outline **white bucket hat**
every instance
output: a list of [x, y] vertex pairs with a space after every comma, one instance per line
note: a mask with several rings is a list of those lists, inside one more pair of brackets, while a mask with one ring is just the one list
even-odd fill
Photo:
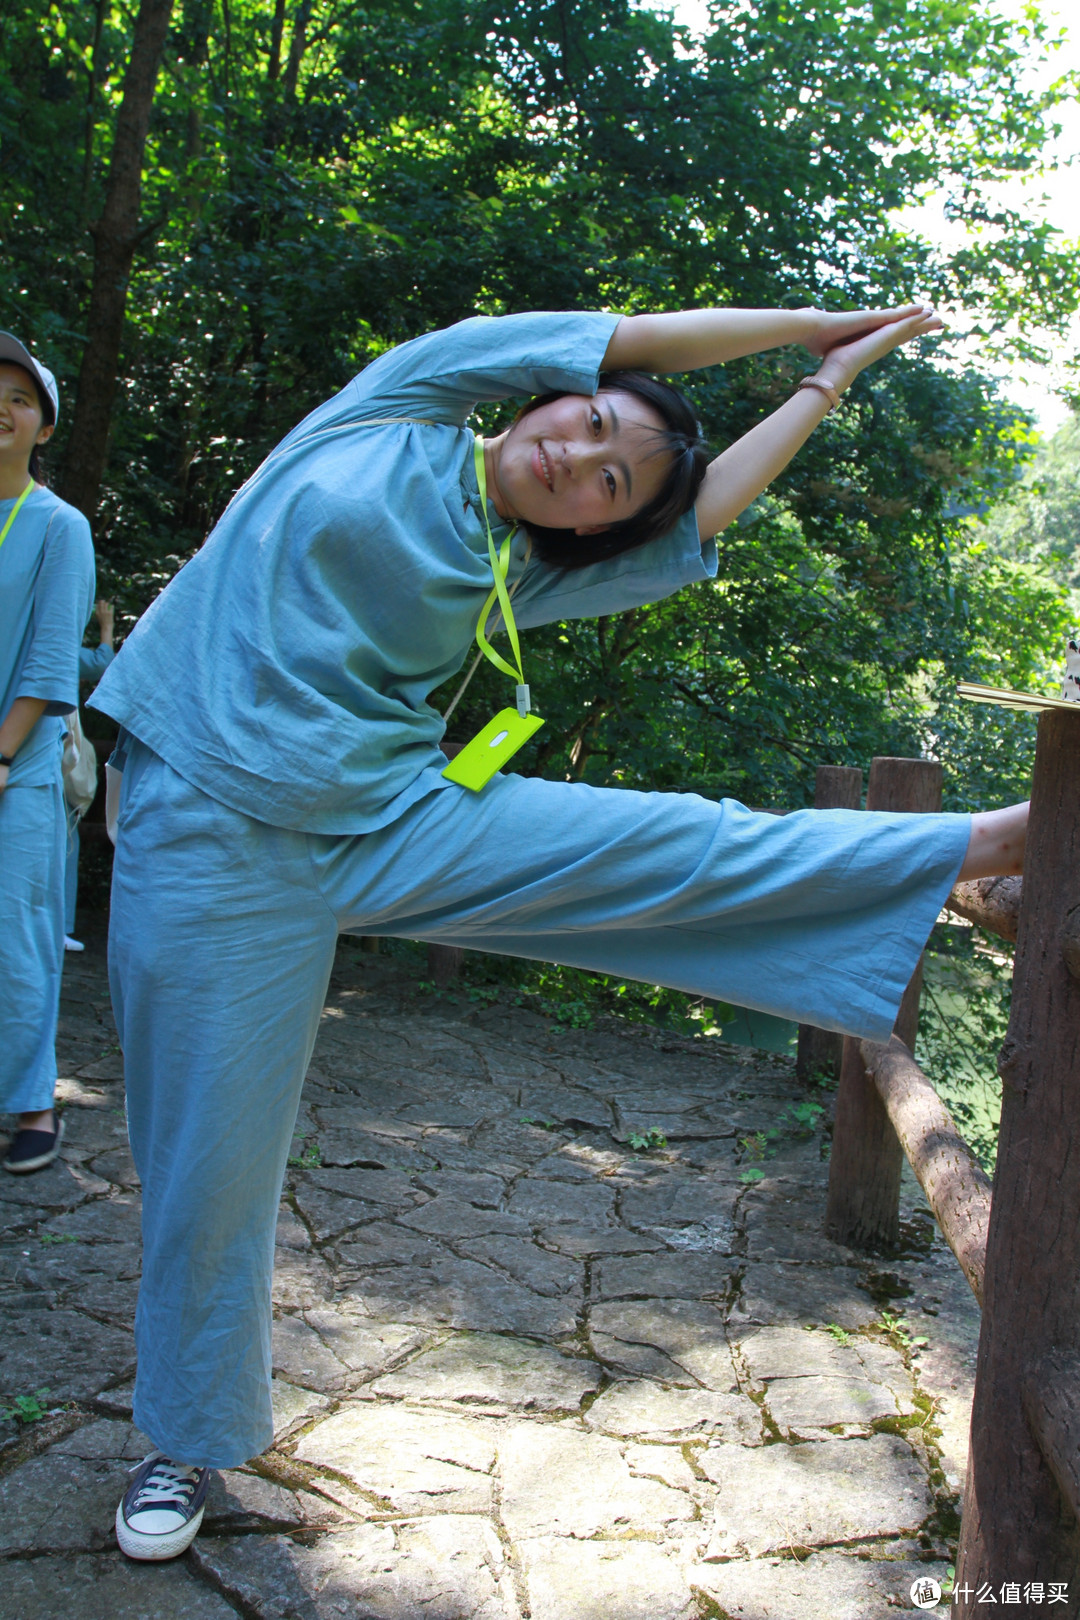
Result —
[[0, 331], [0, 362], [7, 361], [20, 365], [33, 376], [51, 403], [53, 415], [53, 424], [57, 423], [59, 412], [59, 399], [57, 383], [54, 374], [47, 368], [35, 360], [27, 348], [13, 335], [5, 331]]

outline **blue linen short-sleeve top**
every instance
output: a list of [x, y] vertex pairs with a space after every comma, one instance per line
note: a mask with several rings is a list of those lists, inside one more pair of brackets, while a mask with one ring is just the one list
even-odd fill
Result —
[[[17, 751], [8, 786], [41, 786], [59, 778], [64, 715], [77, 708], [79, 693], [79, 647], [94, 603], [95, 561], [89, 525], [83, 514], [40, 485], [25, 499], [0, 550], [0, 720], [19, 696], [44, 700], [46, 708]], [[0, 501], [0, 530], [14, 507], [14, 500]]]
[[[89, 701], [111, 715], [194, 785], [224, 804], [277, 826], [321, 834], [358, 834], [386, 825], [432, 790], [462, 791], [441, 777], [443, 721], [426, 698], [463, 665], [492, 579], [467, 418], [478, 402], [551, 391], [592, 394], [617, 315], [604, 313], [534, 314], [472, 319], [406, 343], [384, 354], [289, 434], [239, 491], [204, 545], [141, 618]], [[658, 541], [603, 564], [567, 571], [531, 561], [514, 600], [519, 627], [616, 611], [659, 598], [716, 571], [715, 549], [701, 546], [692, 511]], [[362, 425], [375, 417], [426, 417], [432, 424]], [[522, 571], [526, 539], [515, 536], [511, 577]], [[488, 512], [496, 542], [508, 531], [489, 502]]]

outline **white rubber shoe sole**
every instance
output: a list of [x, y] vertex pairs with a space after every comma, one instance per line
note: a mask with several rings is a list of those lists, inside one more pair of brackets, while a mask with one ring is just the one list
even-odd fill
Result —
[[143, 1534], [129, 1526], [123, 1515], [123, 1500], [116, 1510], [115, 1527], [116, 1537], [121, 1550], [127, 1557], [137, 1561], [163, 1561], [177, 1557], [185, 1551], [197, 1535], [204, 1516], [204, 1507], [200, 1507], [190, 1520], [173, 1531], [154, 1535]]

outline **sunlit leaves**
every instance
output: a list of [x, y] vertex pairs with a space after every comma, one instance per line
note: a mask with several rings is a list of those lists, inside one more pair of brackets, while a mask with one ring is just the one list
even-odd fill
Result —
[[[974, 0], [718, 1], [713, 32], [699, 51], [662, 16], [620, 0], [376, 0], [345, 8], [329, 0], [177, 0], [147, 151], [145, 218], [129, 294], [122, 391], [98, 539], [104, 579], [136, 613], [199, 543], [240, 481], [296, 419], [389, 345], [478, 311], [604, 306], [632, 310], [730, 302], [748, 305], [875, 301], [925, 289], [962, 298], [990, 333], [1020, 314], [1022, 332], [1061, 325], [1078, 300], [1077, 264], [1042, 225], [984, 208], [985, 183], [1036, 167], [1054, 107], [1019, 82], [1024, 55], [1045, 38], [1037, 17], [1008, 23]], [[1060, 607], [1052, 586], [970, 549], [971, 520], [1014, 482], [1027, 449], [1024, 427], [981, 378], [898, 357], [866, 378], [765, 499], [723, 538], [720, 582], [622, 621], [535, 633], [547, 725], [531, 758], [546, 771], [645, 785], [695, 782], [762, 802], [798, 802], [818, 758], [853, 760], [933, 742], [973, 753], [982, 720], [933, 706], [955, 672], [1000, 665], [993, 628], [1001, 614], [1016, 628], [1011, 671], [1037, 668]], [[32, 337], [69, 387], [81, 352], [92, 250], [132, 14], [107, 0], [42, 9], [10, 0], [0, 45], [0, 165], [6, 202], [0, 323]], [[799, 355], [772, 355], [696, 379], [695, 400], [718, 450], [787, 397], [804, 363]], [[896, 229], [894, 210], [942, 185], [982, 234], [951, 261]], [[479, 675], [468, 700], [480, 709], [492, 694]]]

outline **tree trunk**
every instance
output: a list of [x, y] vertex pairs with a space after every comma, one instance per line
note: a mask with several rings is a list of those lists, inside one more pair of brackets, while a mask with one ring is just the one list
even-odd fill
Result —
[[[1080, 1530], [1056, 1480], [1075, 1470], [1076, 1436], [1065, 1390], [1048, 1388], [1040, 1401], [1040, 1382], [1057, 1363], [1067, 1367], [1080, 1339], [1080, 986], [1067, 970], [1061, 945], [1080, 904], [1080, 718], [1061, 710], [1040, 716], [1018, 935], [1011, 1018], [999, 1065], [1003, 1081], [1001, 1126], [988, 1237], [985, 1289], [957, 1581], [956, 1615], [971, 1617], [988, 1612], [976, 1595], [987, 1582], [1000, 1603], [1002, 1582], [1068, 1584], [1068, 1602], [1054, 1609], [1065, 1617], [1080, 1614]], [[1035, 1437], [1028, 1412], [1052, 1455], [1046, 1458]]]
[[95, 247], [93, 280], [87, 323], [88, 337], [81, 361], [75, 410], [61, 486], [63, 497], [93, 521], [107, 458], [111, 414], [115, 397], [129, 277], [138, 237], [142, 166], [157, 77], [172, 9], [172, 0], [141, 0], [117, 123], [103, 213], [93, 229]]
[[276, 0], [271, 30], [271, 37], [267, 69], [267, 80], [272, 83], [279, 77], [281, 53], [285, 19], [285, 0]]
[[313, 8], [313, 0], [299, 0], [294, 18], [289, 52], [283, 77], [283, 86], [285, 97], [290, 102], [295, 99], [299, 72], [306, 45], [306, 36]]
[[[796, 1065], [796, 1076], [803, 1085], [839, 1080], [842, 1059], [843, 1037], [835, 1032], [821, 1030], [809, 1025], [799, 1025]], [[823, 765], [816, 770], [814, 806], [816, 810], [839, 809], [860, 810], [862, 804], [863, 776], [862, 769]]]
[[1080, 1361], [1074, 1354], [1058, 1352], [1049, 1356], [1028, 1371], [1023, 1392], [1025, 1411], [1034, 1436], [1074, 1519], [1080, 1520]]
[[[836, 1105], [825, 1230], [834, 1240], [856, 1248], [892, 1247], [899, 1237], [899, 1194], [903, 1152], [878, 1090], [866, 1072], [858, 1040], [846, 1036]], [[933, 761], [875, 757], [872, 763], [867, 796], [867, 810], [932, 812], [940, 809], [942, 793], [942, 767]], [[902, 1000], [894, 1031], [911, 1051], [915, 1051], [922, 981], [921, 959]]]
[[90, 192], [92, 181], [95, 122], [98, 90], [101, 78], [101, 47], [105, 7], [105, 0], [95, 0], [94, 28], [89, 69], [84, 134], [83, 171], [80, 208], [80, 226], [84, 226], [88, 217]]

